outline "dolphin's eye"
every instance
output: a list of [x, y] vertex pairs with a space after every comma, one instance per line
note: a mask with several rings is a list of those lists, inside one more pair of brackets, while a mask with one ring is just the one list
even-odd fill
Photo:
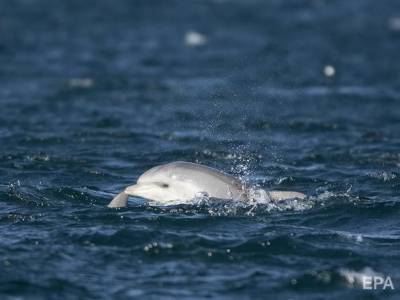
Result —
[[160, 185], [162, 186], [160, 187], [164, 188], [168, 188], [169, 186], [169, 184], [164, 183]]

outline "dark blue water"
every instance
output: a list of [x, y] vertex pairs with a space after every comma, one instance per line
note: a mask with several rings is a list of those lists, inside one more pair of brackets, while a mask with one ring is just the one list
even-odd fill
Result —
[[[0, 299], [59, 299], [198, 298], [353, 299], [394, 299], [400, 296], [400, 133], [400, 3], [395, 1], [233, 1], [52, 1], [21, 0], [0, 2]], [[197, 162], [226, 171], [262, 188], [301, 191], [311, 196], [305, 201], [290, 201], [277, 205], [234, 203], [212, 200], [193, 205], [154, 208], [135, 198], [129, 208], [117, 210], [105, 207], [114, 195], [152, 166], [178, 160]], [[363, 290], [362, 279], [365, 275], [390, 277], [395, 289]]]

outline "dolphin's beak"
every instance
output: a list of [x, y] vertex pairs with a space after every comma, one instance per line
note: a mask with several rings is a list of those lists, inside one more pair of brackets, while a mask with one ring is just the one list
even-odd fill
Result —
[[128, 196], [136, 196], [144, 198], [147, 198], [149, 192], [153, 189], [154, 189], [154, 184], [148, 183], [140, 183], [142, 184], [137, 184], [130, 186], [127, 187], [124, 191], [120, 193], [115, 197], [113, 199], [109, 204], [108, 207], [113, 208], [127, 207]]
[[132, 196], [137, 196], [140, 192], [142, 188], [142, 184], [134, 184], [136, 185], [129, 186], [125, 189], [125, 193]]
[[153, 183], [149, 183], [145, 182], [147, 183], [138, 183], [134, 185], [130, 186], [129, 186], [125, 189], [125, 193], [129, 195], [130, 196], [135, 196], [144, 198], [148, 198], [157, 186]]

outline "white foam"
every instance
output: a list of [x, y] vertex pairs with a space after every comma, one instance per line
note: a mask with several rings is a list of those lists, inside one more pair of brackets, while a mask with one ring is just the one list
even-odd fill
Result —
[[89, 88], [93, 86], [94, 82], [94, 80], [90, 78], [73, 78], [69, 80], [69, 83], [70, 87], [77, 88]]
[[390, 30], [396, 31], [400, 31], [400, 17], [393, 17], [388, 20], [388, 26]]
[[359, 271], [357, 271], [344, 268], [339, 269], [339, 273], [346, 281], [349, 285], [354, 286], [362, 286], [364, 278], [367, 276], [370, 277], [374, 277], [381, 276], [383, 275], [379, 273], [374, 271], [371, 267], [366, 267]]

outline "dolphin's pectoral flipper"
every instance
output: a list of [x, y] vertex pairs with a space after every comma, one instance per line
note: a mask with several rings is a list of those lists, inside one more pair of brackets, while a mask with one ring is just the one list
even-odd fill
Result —
[[108, 205], [108, 207], [113, 208], [127, 207], [127, 203], [129, 195], [124, 191], [120, 193], [115, 197], [113, 199]]

